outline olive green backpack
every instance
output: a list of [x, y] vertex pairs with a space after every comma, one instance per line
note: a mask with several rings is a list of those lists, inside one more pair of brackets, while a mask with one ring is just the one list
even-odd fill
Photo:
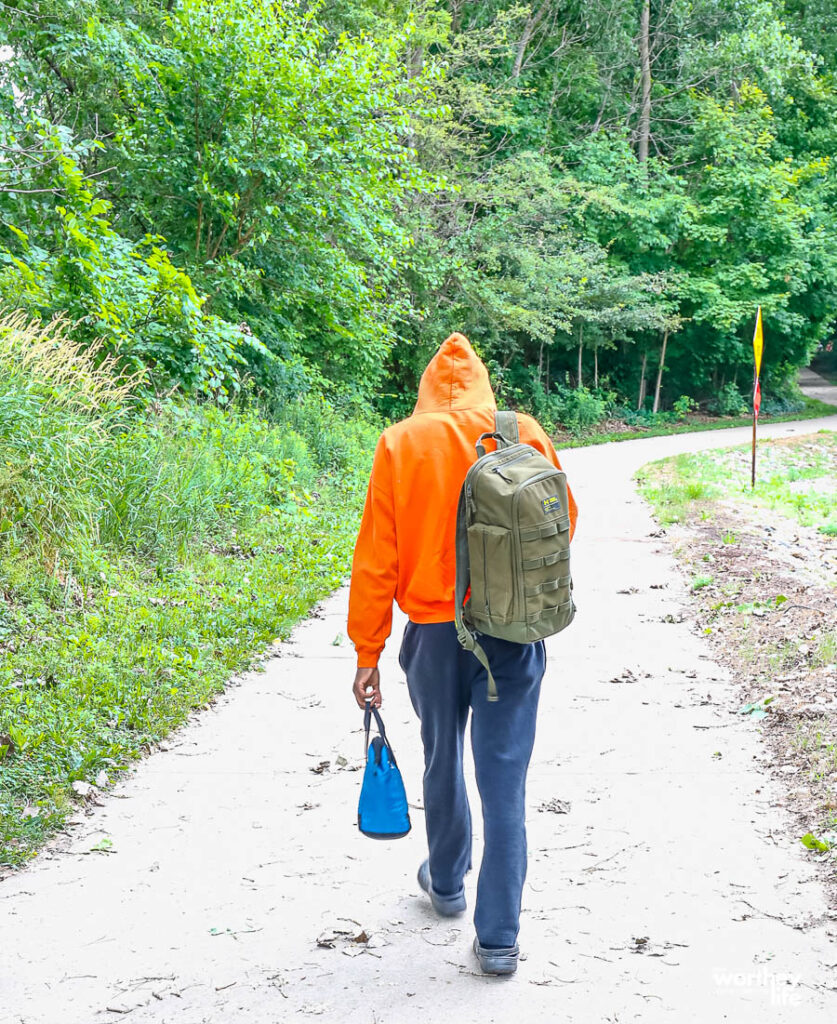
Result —
[[[476, 444], [478, 458], [467, 473], [460, 493], [456, 529], [456, 629], [461, 645], [474, 653], [488, 672], [488, 700], [498, 700], [496, 685], [486, 654], [474, 633], [480, 633], [520, 643], [535, 642], [565, 629], [575, 616], [569, 564], [570, 524], [566, 475], [530, 444], [520, 443], [517, 422], [514, 412], [495, 412], [495, 432], [482, 434]], [[483, 442], [488, 437], [496, 440], [496, 450], [486, 453]]]

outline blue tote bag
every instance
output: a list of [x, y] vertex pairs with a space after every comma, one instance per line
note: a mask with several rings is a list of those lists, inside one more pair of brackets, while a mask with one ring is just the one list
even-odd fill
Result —
[[[395, 839], [407, 835], [411, 827], [404, 784], [391, 746], [387, 738], [383, 722], [377, 709], [366, 702], [364, 715], [365, 745], [367, 760], [358, 807], [358, 827], [365, 836], [377, 839]], [[374, 717], [379, 733], [370, 744], [369, 739], [372, 715]]]

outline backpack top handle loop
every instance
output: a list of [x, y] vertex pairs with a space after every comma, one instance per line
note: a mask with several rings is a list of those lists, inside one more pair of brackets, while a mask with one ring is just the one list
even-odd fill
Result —
[[478, 457], [483, 457], [486, 453], [485, 447], [482, 442], [488, 438], [493, 438], [496, 442], [497, 450], [519, 443], [519, 432], [516, 414], [512, 411], [503, 411], [497, 410], [494, 417], [495, 421], [494, 431], [481, 434], [475, 445]]
[[508, 445], [508, 441], [498, 431], [490, 431], [480, 435], [475, 445], [477, 455], [481, 458], [485, 456], [486, 450], [483, 441], [490, 438], [495, 440], [498, 449]]

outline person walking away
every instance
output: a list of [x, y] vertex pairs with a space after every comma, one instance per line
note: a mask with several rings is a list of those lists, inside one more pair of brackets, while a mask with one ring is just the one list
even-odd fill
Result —
[[[545, 668], [544, 642], [518, 643], [479, 634], [496, 682], [498, 700], [487, 700], [487, 673], [474, 654], [460, 646], [455, 627], [455, 545], [457, 504], [464, 476], [476, 458], [475, 445], [480, 435], [494, 430], [496, 405], [486, 368], [464, 336], [455, 332], [442, 345], [423, 372], [413, 415], [385, 429], [378, 442], [353, 561], [347, 627], [358, 657], [353, 693], [359, 706], [382, 704], [378, 661], [391, 630], [394, 599], [408, 617], [399, 656], [412, 703], [419, 718], [425, 758], [424, 799], [429, 856], [419, 867], [418, 881], [440, 916], [455, 916], [465, 911], [464, 876], [471, 867], [472, 828], [463, 772], [464, 733], [470, 710], [472, 751], [483, 816], [484, 848], [476, 895], [474, 951], [484, 973], [509, 974], [517, 969], [519, 920], [527, 860], [525, 821], [525, 781], [534, 741], [539, 691]], [[517, 414], [520, 441], [532, 445], [559, 469], [561, 464], [547, 435], [531, 416]], [[568, 492], [571, 537], [577, 520], [576, 503]]]

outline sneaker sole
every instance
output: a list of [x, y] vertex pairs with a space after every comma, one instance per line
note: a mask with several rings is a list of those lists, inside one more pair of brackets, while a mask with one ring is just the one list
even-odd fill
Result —
[[518, 966], [518, 955], [497, 957], [492, 956], [490, 951], [482, 952], [477, 939], [475, 937], [473, 947], [474, 953], [481, 969], [484, 974], [502, 976], [516, 973]]

